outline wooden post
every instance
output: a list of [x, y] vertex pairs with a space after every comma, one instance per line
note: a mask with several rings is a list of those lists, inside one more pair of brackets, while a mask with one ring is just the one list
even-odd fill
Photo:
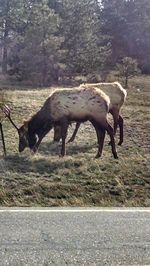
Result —
[[3, 147], [4, 154], [6, 157], [6, 150], [4, 137], [2, 125], [1, 121], [0, 123], [0, 128], [1, 136]]

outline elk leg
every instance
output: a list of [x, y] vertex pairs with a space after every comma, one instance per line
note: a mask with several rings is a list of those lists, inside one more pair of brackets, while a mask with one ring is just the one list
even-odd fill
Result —
[[2, 125], [0, 122], [0, 128], [2, 140], [3, 146], [4, 155], [6, 156], [6, 150], [4, 137]]
[[61, 138], [61, 130], [60, 126], [56, 125], [54, 127], [54, 136], [53, 141], [55, 142], [59, 142]]
[[121, 115], [119, 115], [119, 121], [120, 135], [120, 139], [118, 145], [121, 145], [123, 142], [123, 119]]
[[[118, 125], [118, 119], [114, 116], [113, 115], [114, 123], [113, 134], [115, 137], [117, 129]], [[111, 141], [107, 144], [111, 145]]]
[[115, 117], [114, 120], [114, 125], [113, 132], [114, 130], [114, 135], [115, 137], [116, 133], [118, 125], [118, 118]]
[[105, 129], [104, 129], [98, 125], [99, 124], [94, 121], [91, 121], [91, 122], [95, 129], [97, 135], [98, 147], [98, 151], [95, 157], [96, 158], [97, 158], [101, 157], [104, 143], [105, 133]]
[[95, 157], [96, 158], [97, 158], [101, 157], [104, 143], [105, 134], [105, 130], [103, 129], [98, 129], [97, 136], [98, 134], [98, 151]]
[[[113, 118], [114, 125], [113, 126], [113, 133], [115, 137], [117, 129], [119, 122], [119, 114], [118, 110], [114, 109], [109, 112], [112, 114]], [[111, 141], [110, 140], [109, 145], [111, 145]]]
[[64, 156], [66, 153], [66, 147], [65, 142], [67, 135], [68, 126], [69, 126], [67, 118], [64, 118], [60, 121], [61, 131], [62, 144], [61, 151], [61, 156]]
[[75, 138], [77, 133], [80, 126], [80, 123], [78, 122], [77, 121], [75, 129], [71, 137], [68, 141], [67, 143], [72, 142], [73, 142]]
[[112, 150], [113, 155], [115, 159], [118, 159], [116, 148], [115, 143], [114, 136], [114, 132], [112, 127], [107, 123], [107, 125], [106, 130], [110, 137], [110, 142]]

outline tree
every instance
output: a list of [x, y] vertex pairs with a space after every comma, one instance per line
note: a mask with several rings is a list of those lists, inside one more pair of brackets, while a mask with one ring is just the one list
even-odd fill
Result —
[[1, 61], [2, 69], [2, 73], [5, 74], [7, 73], [8, 65], [8, 59], [9, 53], [13, 44], [14, 43], [18, 33], [22, 33], [21, 32], [24, 28], [26, 24], [26, 20], [27, 14], [26, 9], [27, 11], [27, 4], [28, 4], [27, 0], [0, 0], [0, 44], [2, 56]]
[[102, 0], [101, 18], [102, 20], [102, 32], [103, 34], [107, 34], [109, 36], [112, 50], [111, 59], [112, 65], [114, 65], [118, 60], [119, 59], [125, 56], [127, 52], [127, 45], [124, 36], [126, 29], [126, 21], [124, 18], [124, 8], [125, 0], [119, 0], [121, 1], [113, 0]]
[[125, 11], [124, 15], [126, 19], [127, 23], [126, 34], [125, 36], [129, 53], [128, 52], [128, 56], [135, 58], [138, 60], [141, 70], [145, 73], [150, 73], [150, 52], [149, 54], [150, 46], [150, 1], [148, 0], [142, 0], [144, 1], [138, 0], [128, 0], [126, 3], [125, 7]]
[[65, 63], [67, 67], [67, 73], [73, 75], [78, 74], [82, 74], [86, 75], [89, 73], [93, 73], [103, 68], [106, 60], [110, 54], [110, 46], [108, 45], [109, 41], [107, 38], [107, 42], [105, 36], [102, 36], [101, 29], [100, 12], [100, 8], [99, 1], [95, 0], [90, 1], [88, 0], [83, 1], [81, 0], [71, 1], [67, 0], [63, 0], [60, 15], [62, 19], [62, 33], [64, 37], [64, 42], [62, 43], [62, 47], [66, 52]]
[[47, 0], [42, 0], [40, 1], [36, 0], [31, 4], [31, 8], [30, 15], [28, 19], [28, 26], [22, 39], [21, 38], [12, 51], [11, 56], [11, 67], [16, 69], [16, 73], [20, 79], [24, 79], [32, 81], [32, 84], [37, 85], [45, 86], [49, 85], [53, 81], [58, 80], [59, 63], [59, 59], [61, 53], [60, 48], [63, 38], [59, 34], [59, 28], [60, 20], [58, 15], [53, 10], [49, 8]]
[[53, 82], [57, 82], [61, 74], [69, 76], [73, 76], [77, 74], [82, 74], [86, 75], [92, 73], [99, 72], [104, 69], [106, 62], [110, 56], [111, 48], [109, 39], [101, 35], [100, 7], [97, 0], [88, 1], [90, 0], [83, 1], [79, 0], [74, 1], [66, 0], [57, 0], [53, 1], [47, 0], [35, 0], [30, 5], [30, 9], [27, 26], [23, 34], [18, 38], [18, 42], [12, 47], [9, 60], [11, 68], [10, 73], [17, 76], [18, 79], [23, 80], [27, 79], [32, 81], [32, 83], [43, 86], [47, 86]]
[[119, 0], [121, 1], [115, 0], [102, 0], [102, 14], [101, 12], [102, 20], [102, 27], [103, 33], [109, 35], [110, 37], [112, 48], [112, 61], [114, 64], [122, 58], [126, 56], [134, 58], [138, 60], [140, 67], [144, 72], [150, 73], [150, 52], [149, 54], [150, 46], [150, 32], [149, 28], [150, 22], [150, 0]]
[[58, 82], [61, 76], [73, 77], [77, 75], [84, 75], [93, 77], [101, 75], [104, 81], [107, 73], [124, 57], [129, 57], [137, 59], [141, 70], [145, 73], [150, 73], [150, 42], [149, 44], [150, 34], [149, 28], [150, 22], [150, 4], [149, 0], [100, 0], [77, 0], [75, 1], [67, 0], [0, 0], [0, 59], [3, 73], [9, 73], [13, 77], [21, 81], [26, 80], [31, 84], [45, 86]]
[[125, 77], [125, 88], [129, 87], [128, 86], [128, 82], [129, 78], [130, 78], [140, 73], [140, 68], [139, 70], [137, 60], [133, 59], [129, 57], [126, 57], [122, 59], [122, 63], [121, 64], [117, 64], [116, 67], [119, 72], [119, 76], [123, 77], [124, 79]]

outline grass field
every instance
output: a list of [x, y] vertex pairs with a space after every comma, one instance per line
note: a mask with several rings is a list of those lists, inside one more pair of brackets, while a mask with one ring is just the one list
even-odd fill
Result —
[[[97, 149], [95, 132], [89, 123], [82, 124], [76, 139], [73, 143], [67, 144], [67, 156], [63, 158], [59, 158], [60, 144], [52, 144], [53, 134], [53, 130], [45, 137], [36, 155], [32, 156], [27, 148], [22, 154], [18, 154], [18, 134], [6, 118], [3, 122], [7, 151], [7, 155], [5, 159], [3, 157], [2, 146], [0, 142], [0, 205], [5, 206], [111, 206], [150, 206], [150, 104], [150, 77], [144, 76], [132, 80], [128, 92], [127, 100], [122, 110], [125, 123], [124, 129], [125, 137], [123, 145], [117, 147], [119, 160], [114, 160], [108, 142], [109, 140], [106, 135], [102, 158], [98, 159], [94, 159]], [[51, 91], [51, 89], [37, 90], [6, 88], [1, 88], [0, 93], [5, 92], [5, 97], [12, 110], [12, 118], [19, 127], [24, 120], [28, 118], [37, 111]], [[69, 137], [74, 128], [74, 124], [69, 130]], [[116, 135], [116, 142], [118, 140]]]

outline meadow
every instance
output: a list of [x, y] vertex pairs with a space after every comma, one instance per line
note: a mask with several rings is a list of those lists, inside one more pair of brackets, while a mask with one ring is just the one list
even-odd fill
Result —
[[[121, 111], [124, 118], [124, 142], [122, 146], [117, 146], [119, 159], [115, 160], [112, 155], [110, 146], [108, 145], [109, 139], [106, 135], [102, 157], [98, 159], [94, 158], [96, 154], [97, 148], [95, 132], [89, 122], [83, 123], [74, 142], [67, 144], [67, 155], [63, 158], [59, 157], [61, 143], [53, 143], [53, 130], [44, 138], [39, 148], [38, 153], [33, 156], [28, 149], [19, 155], [18, 148], [18, 136], [16, 131], [5, 117], [3, 124], [7, 153], [6, 157], [3, 156], [2, 144], [0, 142], [0, 206], [44, 206], [48, 207], [53, 206], [89, 206], [93, 207], [112, 206], [116, 207], [123, 206], [143, 206], [150, 207], [150, 89], [150, 76], [142, 76], [131, 79], [127, 99]], [[35, 113], [42, 105], [50, 93], [55, 88], [36, 89], [1, 86], [0, 89], [1, 94], [5, 93], [5, 98], [7, 103], [11, 108], [11, 115], [13, 119], [18, 126], [22, 125], [23, 121], [27, 119]], [[74, 124], [69, 128], [68, 139], [74, 129]], [[118, 141], [118, 136], [116, 136], [116, 145]], [[110, 123], [112, 121], [110, 116]]]

